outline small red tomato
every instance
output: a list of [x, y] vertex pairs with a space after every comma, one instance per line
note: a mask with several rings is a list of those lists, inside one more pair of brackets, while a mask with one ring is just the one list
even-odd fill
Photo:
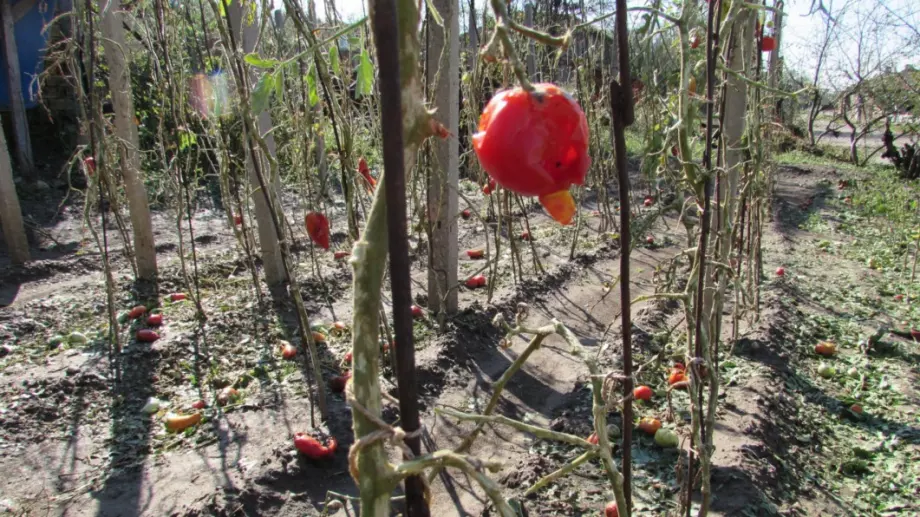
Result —
[[570, 185], [582, 185], [592, 160], [588, 155], [589, 132], [585, 113], [571, 96], [554, 84], [543, 83], [534, 85], [534, 92], [528, 92], [519, 87], [498, 92], [489, 102], [480, 117], [478, 131], [473, 137], [473, 146], [482, 166], [502, 187], [525, 196], [538, 196], [541, 204], [554, 219], [563, 224], [571, 223], [576, 207], [569, 191]]
[[916, 341], [920, 341], [920, 330], [916, 329], [911, 329], [910, 334], [911, 334], [911, 338]]
[[776, 42], [774, 38], [770, 36], [764, 36], [762, 40], [761, 50], [764, 52], [770, 52], [776, 49]]
[[464, 219], [468, 219], [470, 218], [472, 214], [470, 209], [464, 209], [461, 213], [461, 217]]
[[330, 242], [329, 225], [328, 219], [325, 215], [318, 212], [310, 212], [305, 217], [305, 226], [308, 234], [313, 242], [324, 249], [329, 249]]
[[598, 445], [599, 441], [599, 439], [596, 433], [593, 433], [585, 440], [589, 443], [593, 445]]
[[88, 176], [92, 176], [96, 169], [96, 165], [94, 157], [88, 155], [83, 161], [86, 172]]
[[416, 305], [412, 305], [411, 308], [411, 313], [414, 318], [419, 318], [424, 316], [424, 312], [422, 308]]
[[142, 305], [138, 305], [131, 309], [131, 310], [128, 314], [128, 318], [133, 320], [138, 318], [147, 312], [147, 308]]
[[677, 157], [679, 154], [679, 150], [677, 146], [675, 144], [673, 147], [672, 145], [671, 152], [672, 156]]
[[326, 343], [327, 338], [325, 334], [321, 333], [322, 332], [313, 331], [312, 333], [312, 337], [315, 343]]
[[863, 408], [858, 404], [853, 403], [850, 407], [850, 411], [857, 414], [863, 414]]
[[654, 236], [650, 235], [649, 234], [646, 238], [646, 241], [648, 245], [654, 244], [655, 241]]
[[837, 345], [830, 341], [821, 341], [815, 345], [814, 349], [816, 354], [821, 355], [827, 357], [831, 357], [837, 354]]
[[470, 259], [478, 259], [483, 257], [484, 255], [484, 250], [480, 249], [470, 249], [472, 250], [467, 250], [466, 253]]
[[330, 379], [330, 387], [333, 392], [338, 393], [344, 392], [348, 381], [351, 377], [351, 372], [346, 372], [340, 376], [336, 376]]
[[350, 350], [349, 352], [347, 352], [344, 358], [344, 360], [345, 362], [350, 364], [352, 362], [353, 358], [353, 354]]
[[530, 241], [531, 239], [531, 235], [529, 231], [525, 231], [520, 234], [520, 239], [526, 241]]
[[633, 394], [635, 399], [640, 400], [646, 401], [650, 400], [653, 396], [653, 391], [650, 387], [642, 385], [635, 388]]
[[643, 204], [644, 204], [645, 207], [650, 207], [654, 204], [654, 200], [651, 196], [647, 196], [644, 200]]
[[238, 215], [234, 216], [234, 224], [238, 226], [242, 224], [243, 220], [242, 216], [241, 215]]
[[785, 273], [785, 271], [783, 267], [778, 267], [775, 272], [776, 276], [783, 277]]
[[610, 501], [606, 506], [604, 510], [604, 517], [619, 517], [618, 507], [616, 501]]
[[282, 358], [286, 360], [290, 360], [294, 359], [297, 355], [297, 348], [289, 342], [283, 342], [281, 348], [281, 352]]
[[337, 321], [333, 323], [333, 329], [339, 331], [343, 331], [347, 329], [347, 324], [341, 321]]
[[206, 402], [203, 400], [198, 400], [192, 404], [192, 408], [200, 410], [206, 408], [207, 406]]
[[898, 302], [904, 301], [903, 300], [903, 296], [902, 294], [898, 294], [894, 296], [894, 300]]
[[296, 449], [310, 459], [315, 460], [329, 459], [334, 456], [337, 446], [337, 442], [334, 438], [330, 437], [327, 441], [325, 446], [316, 439], [304, 433], [296, 433], [294, 439], [294, 445]]
[[680, 362], [676, 362], [672, 368], [672, 369], [677, 370], [684, 371], [687, 369], [686, 368], [684, 364]]
[[690, 43], [690, 47], [691, 49], [695, 49], [699, 47], [701, 41], [698, 35], [694, 35], [691, 39]]
[[466, 280], [465, 285], [469, 288], [475, 288], [485, 286], [487, 283], [486, 279], [484, 275], [476, 275]]
[[381, 348], [384, 354], [388, 353], [391, 349], [395, 349], [395, 340], [392, 344], [388, 343], [383, 343]]
[[151, 314], [146, 321], [147, 325], [152, 326], [158, 326], [162, 325], [163, 321], [163, 314]]
[[187, 295], [183, 293], [173, 293], [169, 295], [169, 297], [171, 302], [175, 302], [185, 300], [187, 299]]
[[496, 188], [496, 184], [494, 179], [489, 179], [487, 185], [483, 186], [482, 189], [482, 193], [485, 195], [491, 195], [492, 191], [493, 193]]
[[154, 331], [147, 329], [142, 329], [137, 331], [136, 336], [136, 340], [139, 342], [153, 342], [159, 339], [159, 335]]
[[350, 252], [346, 251], [336, 251], [333, 256], [335, 260], [340, 260], [346, 258], [350, 256]]

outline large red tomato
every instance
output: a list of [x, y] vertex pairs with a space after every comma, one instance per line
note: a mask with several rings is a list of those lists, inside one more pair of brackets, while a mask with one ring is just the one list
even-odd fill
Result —
[[482, 167], [503, 187], [522, 195], [538, 196], [541, 203], [553, 218], [563, 224], [570, 224], [576, 208], [574, 200], [568, 190], [572, 184], [582, 185], [592, 160], [588, 155], [589, 132], [587, 122], [583, 111], [574, 99], [556, 85], [544, 83], [535, 85], [535, 91], [529, 93], [519, 87], [499, 92], [490, 101], [481, 115], [477, 132], [473, 137], [473, 145]]

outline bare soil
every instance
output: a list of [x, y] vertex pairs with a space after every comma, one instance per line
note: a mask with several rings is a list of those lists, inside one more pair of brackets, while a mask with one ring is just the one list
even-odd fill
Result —
[[[160, 340], [148, 345], [131, 339], [141, 321], [122, 332], [122, 350], [110, 350], [101, 336], [107, 320], [101, 257], [82, 228], [82, 205], [72, 202], [36, 219], [39, 259], [25, 268], [5, 267], [0, 275], [4, 309], [0, 309], [0, 464], [0, 506], [15, 514], [84, 516], [321, 515], [328, 492], [356, 496], [345, 453], [353, 441], [350, 411], [340, 393], [329, 396], [330, 418], [322, 425], [315, 419], [305, 364], [280, 359], [279, 340], [297, 341], [292, 309], [286, 297], [263, 288], [259, 299], [223, 215], [200, 206], [193, 223], [205, 320], [197, 320], [191, 302], [167, 303], [164, 296], [183, 289], [175, 215], [162, 212], [154, 216], [163, 274], [155, 286], [135, 286], [113, 224], [109, 230], [118, 304], [125, 309], [146, 301], [165, 314]], [[506, 249], [499, 256], [503, 268], [490, 303], [485, 290], [460, 289], [461, 311], [439, 328], [435, 316], [418, 319], [415, 332], [426, 449], [454, 447], [471, 427], [434, 414], [436, 406], [476, 412], [486, 405], [492, 384], [528, 345], [523, 338], [499, 348], [500, 333], [489, 322], [500, 312], [510, 319], [521, 302], [528, 304], [531, 323], [540, 324], [556, 317], [571, 328], [591, 352], [599, 351], [604, 370], [617, 369], [620, 341], [617, 245], [588, 204], [579, 242], [570, 261], [572, 229], [559, 229], [536, 208], [528, 207], [534, 250], [545, 271], [536, 272], [529, 242], [516, 239], [527, 279], [514, 279]], [[734, 354], [721, 366], [722, 396], [716, 430], [713, 481], [715, 515], [847, 515], [846, 494], [832, 493], [808, 471], [822, 447], [821, 431], [802, 419], [802, 411], [835, 410], [840, 401], [804, 381], [791, 322], [816, 309], [795, 301], [795, 283], [766, 278], [760, 321], [744, 320]], [[548, 339], [507, 386], [498, 412], [516, 419], [583, 436], [591, 432], [591, 395], [585, 365], [556, 337]], [[765, 231], [766, 272], [814, 252], [799, 243], [812, 237], [798, 227], [810, 211], [831, 210], [821, 204], [834, 170], [785, 168], [779, 175], [774, 221]], [[519, 497], [532, 483], [578, 455], [573, 447], [543, 441], [507, 428], [487, 427], [471, 453], [505, 463], [496, 477], [509, 497]], [[351, 321], [350, 266], [310, 247], [301, 229], [296, 247], [307, 307], [315, 321]], [[636, 515], [664, 515], [676, 512], [682, 450], [662, 450], [647, 436], [638, 436], [633, 448]], [[529, 515], [597, 515], [612, 496], [598, 464], [588, 464], [522, 502]], [[686, 246], [686, 235], [673, 212], [666, 212], [649, 231], [655, 244], [639, 243], [633, 253], [633, 296], [655, 292], [660, 265]], [[486, 497], [463, 475], [447, 470], [432, 485], [432, 515], [492, 515]], [[681, 322], [677, 306], [655, 302], [634, 306], [633, 342], [639, 358], [651, 358], [663, 348], [662, 336]], [[160, 412], [150, 415], [140, 411], [152, 396], [168, 403], [171, 410], [187, 410], [199, 398], [208, 402], [204, 423], [184, 433], [166, 433]], [[340, 453], [326, 463], [311, 462], [291, 451], [295, 431], [337, 437]], [[636, 410], [640, 416], [660, 416], [668, 426], [686, 429], [687, 394], [675, 393], [673, 419], [663, 395]], [[486, 265], [467, 258], [463, 249], [485, 247], [484, 224], [475, 218], [461, 221], [461, 278]], [[321, 351], [325, 381], [342, 371], [350, 337], [347, 332], [331, 335]], [[425, 249], [414, 239], [413, 289], [420, 304], [425, 301]], [[215, 394], [228, 385], [240, 390], [241, 399], [219, 408]], [[668, 358], [650, 368], [647, 382], [661, 388]], [[84, 333], [87, 342], [49, 343], [55, 334]], [[383, 387], [395, 395], [392, 370], [386, 367]], [[383, 418], [395, 423], [399, 411], [388, 406]], [[638, 209], [641, 218], [657, 213], [659, 205]], [[351, 503], [332, 515], [357, 515]], [[908, 443], [918, 443], [910, 427], [902, 429]], [[301, 212], [292, 207], [291, 220], [302, 220]], [[826, 267], [845, 267], [828, 257]], [[339, 213], [333, 228], [345, 227]], [[920, 405], [914, 391], [908, 405]]]

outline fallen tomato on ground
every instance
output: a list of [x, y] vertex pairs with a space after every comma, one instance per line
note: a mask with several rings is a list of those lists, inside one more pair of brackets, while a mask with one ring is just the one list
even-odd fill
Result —
[[217, 400], [219, 406], [223, 406], [229, 403], [234, 401], [239, 398], [239, 392], [234, 388], [230, 386], [227, 386], [218, 393]]
[[149, 329], [142, 329], [137, 331], [136, 336], [136, 340], [139, 342], [144, 342], [149, 343], [158, 340], [160, 336], [154, 331]]
[[609, 501], [604, 510], [604, 517], [619, 517], [618, 507], [616, 501]]
[[346, 251], [336, 251], [333, 256], [335, 260], [340, 260], [346, 258], [350, 256], [350, 252]]
[[411, 308], [411, 313], [414, 318], [417, 318], [424, 317], [424, 312], [422, 308], [417, 305], [412, 305]]
[[650, 400], [653, 396], [654, 392], [650, 387], [642, 385], [644, 386], [639, 386], [634, 389], [633, 395], [635, 399], [640, 400], [646, 401]]
[[483, 257], [484, 255], [484, 250], [480, 249], [471, 249], [466, 251], [467, 256], [471, 259], [478, 259]]
[[814, 350], [816, 354], [821, 355], [826, 357], [830, 357], [836, 355], [837, 351], [837, 347], [835, 343], [828, 341], [822, 341], [815, 345]]
[[474, 288], [481, 287], [487, 285], [487, 281], [484, 275], [475, 275], [475, 276], [468, 278], [465, 283], [466, 287], [470, 288]]
[[187, 295], [184, 293], [173, 293], [169, 295], [169, 298], [171, 302], [175, 302], [182, 301], [187, 299]]
[[349, 364], [352, 362], [353, 358], [353, 353], [350, 351], [346, 353], [344, 357], [344, 362], [345, 362]]
[[525, 231], [520, 234], [520, 239], [524, 241], [530, 241], [531, 239], [531, 235], [529, 231]]
[[147, 312], [147, 307], [143, 305], [138, 305], [131, 309], [128, 314], [128, 318], [133, 320], [139, 318]]
[[333, 457], [337, 448], [337, 441], [331, 436], [327, 441], [325, 446], [315, 438], [304, 433], [296, 433], [294, 437], [294, 446], [298, 451], [310, 459], [315, 460], [329, 459]]
[[461, 213], [461, 217], [464, 219], [468, 219], [471, 217], [471, 213], [472, 214], [470, 209], [464, 209]]
[[344, 392], [348, 381], [352, 376], [351, 372], [346, 372], [342, 375], [333, 377], [330, 380], [330, 387], [333, 392], [338, 393]]
[[639, 422], [638, 428], [642, 431], [650, 435], [654, 435], [660, 428], [661, 430], [662, 425], [659, 419], [652, 417], [642, 417]]
[[781, 277], [783, 277], [785, 273], [785, 271], [783, 267], [778, 267], [775, 272], [776, 276]]
[[317, 245], [324, 249], [329, 249], [330, 243], [329, 223], [328, 219], [324, 214], [317, 212], [310, 212], [305, 217], [305, 224], [306, 230], [311, 240]]
[[589, 133], [586, 117], [578, 103], [566, 92], [554, 84], [541, 83], [533, 85], [535, 90], [529, 92], [520, 87], [499, 91], [489, 102], [480, 117], [477, 132], [473, 137], [473, 146], [481, 165], [502, 187], [525, 196], [536, 196], [552, 218], [563, 224], [570, 224], [577, 208], [569, 191], [571, 185], [582, 185], [591, 163], [588, 153]]
[[313, 331], [312, 333], [312, 337], [315, 343], [326, 343], [327, 338], [325, 334], [321, 333], [322, 332]]
[[163, 321], [163, 314], [152, 314], [146, 319], [146, 324], [150, 326], [158, 326], [162, 325]]
[[281, 348], [281, 352], [282, 358], [286, 360], [290, 360], [294, 359], [297, 355], [297, 348], [289, 342], [282, 341]]
[[192, 408], [202, 410], [200, 409], [205, 409], [207, 406], [206, 402], [203, 400], [197, 400], [199, 401], [195, 401], [192, 405]]
[[179, 432], [197, 424], [201, 421], [201, 414], [196, 412], [188, 415], [184, 415], [171, 413], [167, 415], [165, 421], [167, 430], [173, 432]]

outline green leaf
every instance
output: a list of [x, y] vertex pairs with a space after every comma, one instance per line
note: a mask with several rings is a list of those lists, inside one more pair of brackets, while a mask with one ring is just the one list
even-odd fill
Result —
[[432, 0], [426, 0], [426, 4], [428, 12], [435, 23], [439, 26], [443, 28], [444, 26], [443, 19], [435, 6], [433, 5]]
[[318, 93], [317, 89], [316, 70], [314, 66], [310, 66], [308, 73], [305, 78], [307, 83], [308, 89], [308, 100], [311, 107], [315, 106], [319, 101]]
[[250, 53], [245, 56], [244, 59], [247, 63], [255, 67], [265, 69], [270, 69], [275, 67], [280, 63], [274, 59], [269, 59], [261, 58], [258, 54], [254, 53]]
[[196, 135], [192, 132], [187, 130], [182, 130], [179, 134], [179, 151], [182, 151], [197, 143], [197, 139]]
[[333, 42], [333, 43], [329, 50], [329, 57], [330, 65], [334, 73], [334, 74], [338, 75], [340, 72], [340, 63], [339, 52], [337, 42]]
[[259, 81], [255, 87], [251, 97], [251, 106], [254, 113], [258, 114], [268, 108], [272, 92], [275, 86], [275, 76], [272, 74], [263, 74]]
[[361, 54], [357, 77], [357, 91], [356, 93], [358, 97], [366, 96], [371, 94], [373, 89], [373, 68], [370, 61], [366, 47]]

